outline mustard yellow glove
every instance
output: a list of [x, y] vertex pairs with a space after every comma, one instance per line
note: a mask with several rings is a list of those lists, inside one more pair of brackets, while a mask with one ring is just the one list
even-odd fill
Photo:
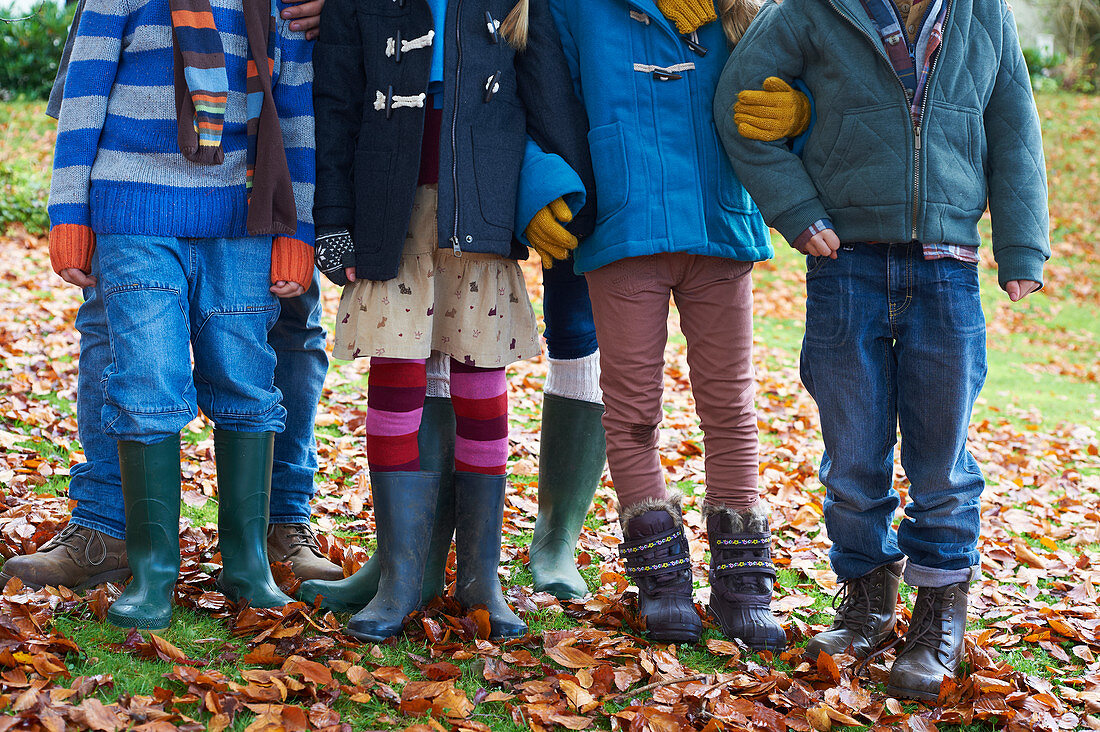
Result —
[[556, 260], [565, 260], [571, 251], [577, 247], [579, 241], [563, 227], [572, 220], [573, 215], [569, 207], [562, 198], [558, 198], [535, 214], [525, 231], [526, 236], [532, 247], [539, 255], [545, 268], [550, 269]]
[[810, 103], [806, 95], [793, 89], [783, 80], [775, 76], [765, 79], [762, 91], [746, 90], [740, 92], [734, 108], [734, 120], [740, 135], [748, 139], [769, 142], [800, 135], [808, 128], [810, 120]]
[[718, 19], [713, 0], [656, 0], [656, 4], [663, 15], [674, 23], [678, 31], [682, 34], [692, 33], [700, 27]]

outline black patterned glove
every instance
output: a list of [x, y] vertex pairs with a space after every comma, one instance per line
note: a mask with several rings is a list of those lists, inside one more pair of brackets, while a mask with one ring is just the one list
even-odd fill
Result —
[[315, 257], [316, 265], [323, 275], [338, 286], [344, 286], [350, 283], [344, 269], [354, 266], [354, 244], [350, 234], [347, 230], [343, 230], [324, 234], [317, 234], [315, 242]]

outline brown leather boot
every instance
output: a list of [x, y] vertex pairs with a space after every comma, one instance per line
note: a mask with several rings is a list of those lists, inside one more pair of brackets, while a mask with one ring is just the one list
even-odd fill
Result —
[[910, 626], [904, 640], [904, 645], [891, 668], [887, 688], [888, 695], [900, 698], [933, 701], [937, 700], [943, 677], [955, 677], [960, 669], [964, 653], [964, 634], [966, 625], [969, 582], [961, 582], [938, 588], [922, 587], [918, 589]]
[[70, 523], [58, 534], [32, 554], [13, 557], [6, 562], [0, 575], [0, 588], [14, 577], [18, 577], [28, 588], [41, 589], [45, 586], [64, 586], [76, 591], [84, 590], [106, 582], [124, 583], [131, 575], [126, 552], [125, 541], [99, 531]]
[[894, 632], [898, 594], [904, 562], [900, 560], [892, 564], [881, 566], [862, 576], [844, 582], [839, 596], [844, 598], [837, 609], [832, 628], [813, 637], [806, 646], [806, 658], [813, 662], [822, 651], [831, 656], [847, 652], [858, 659], [866, 658], [879, 646], [889, 639]]
[[343, 580], [343, 569], [329, 561], [320, 551], [317, 539], [310, 523], [291, 523], [289, 524], [270, 524], [267, 534], [267, 550], [269, 562], [287, 562], [296, 578], [303, 580]]

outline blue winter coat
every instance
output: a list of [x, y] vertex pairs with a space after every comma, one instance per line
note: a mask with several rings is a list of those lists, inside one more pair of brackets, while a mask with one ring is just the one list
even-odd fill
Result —
[[755, 262], [772, 257], [768, 232], [756, 207], [737, 178], [719, 142], [712, 111], [713, 94], [730, 51], [719, 22], [712, 22], [698, 31], [698, 44], [708, 49], [706, 55], [698, 55], [650, 0], [550, 0], [550, 6], [578, 91], [586, 107], [591, 128], [588, 136], [596, 182], [597, 218], [594, 232], [574, 252], [577, 272], [589, 271], [623, 258], [675, 251]]

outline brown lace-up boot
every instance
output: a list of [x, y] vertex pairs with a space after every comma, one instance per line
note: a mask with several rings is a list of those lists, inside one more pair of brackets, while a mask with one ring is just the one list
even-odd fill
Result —
[[904, 644], [891, 669], [887, 686], [887, 694], [900, 698], [933, 701], [937, 700], [943, 677], [955, 677], [960, 670], [964, 654], [964, 634], [966, 626], [969, 582], [961, 582], [937, 588], [922, 587], [918, 589], [910, 626], [904, 638]]
[[267, 548], [269, 562], [288, 562], [295, 577], [302, 580], [339, 580], [343, 578], [342, 568], [331, 562], [321, 553], [312, 525], [307, 523], [270, 524], [267, 534]]
[[843, 582], [837, 597], [843, 598], [836, 612], [832, 628], [817, 635], [806, 645], [806, 656], [812, 663], [822, 651], [831, 656], [849, 651], [856, 659], [865, 658], [893, 635], [896, 618], [896, 608], [898, 593], [904, 562], [900, 560], [892, 564], [881, 566], [862, 576]]
[[76, 591], [84, 590], [106, 582], [124, 583], [131, 575], [124, 540], [115, 538], [103, 532], [71, 523], [33, 554], [13, 557], [7, 560], [0, 574], [0, 588], [16, 576], [28, 587], [34, 589], [64, 586]]

